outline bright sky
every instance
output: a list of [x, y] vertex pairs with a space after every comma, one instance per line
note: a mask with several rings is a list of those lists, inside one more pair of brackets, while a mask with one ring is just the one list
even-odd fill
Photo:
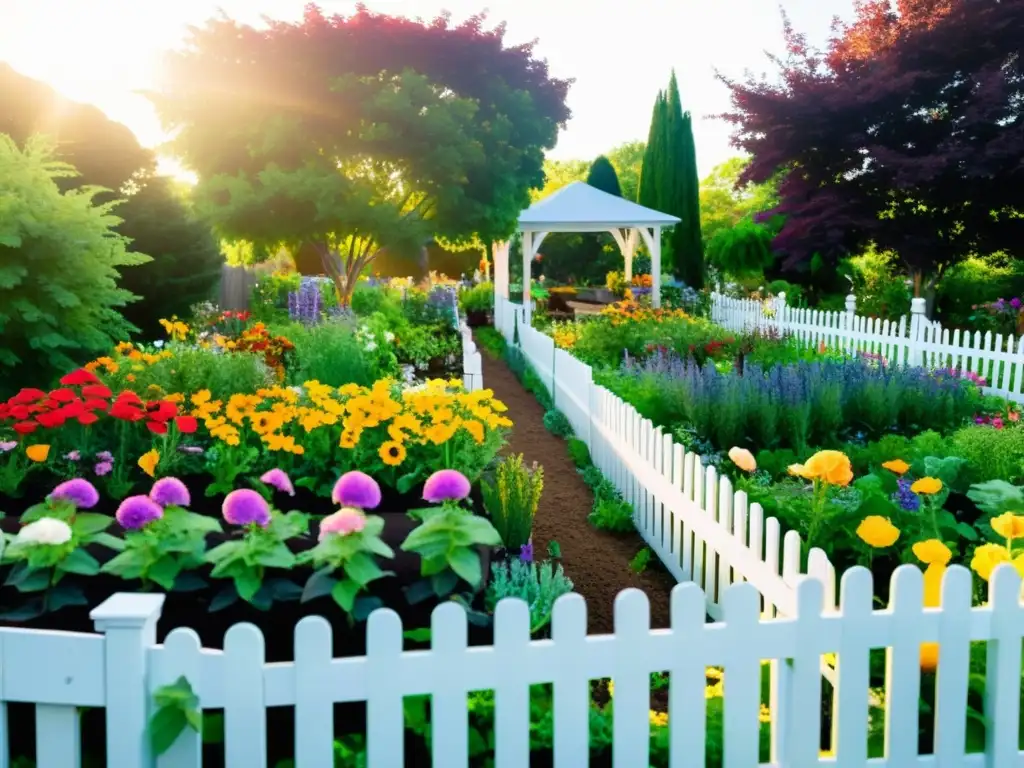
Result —
[[[673, 66], [678, 75], [683, 103], [695, 116], [695, 137], [701, 176], [737, 152], [730, 147], [728, 124], [708, 118], [729, 108], [728, 90], [714, 79], [714, 68], [737, 78], [747, 69], [759, 74], [771, 69], [763, 51], [783, 52], [779, 0], [489, 0], [365, 0], [371, 10], [427, 18], [446, 8], [459, 20], [487, 8], [491, 22], [507, 21], [507, 40], [515, 43], [538, 39], [537, 53], [547, 59], [555, 76], [576, 78], [568, 99], [574, 118], [562, 135], [552, 157], [590, 159], [624, 141], [646, 138], [655, 93], [666, 86]], [[262, 15], [284, 20], [301, 17], [303, 0], [0, 0], [0, 59], [28, 76], [46, 81], [70, 99], [92, 103], [132, 129], [144, 145], [157, 147], [165, 138], [150, 103], [135, 91], [149, 87], [159, 66], [161, 52], [180, 43], [187, 24], [199, 24], [222, 8], [229, 16], [257, 24]], [[780, 0], [796, 27], [817, 44], [827, 39], [832, 15], [851, 16], [852, 0]], [[356, 4], [347, 0], [321, 0], [326, 13], [349, 13]], [[168, 159], [162, 168], [176, 173], [176, 165]]]

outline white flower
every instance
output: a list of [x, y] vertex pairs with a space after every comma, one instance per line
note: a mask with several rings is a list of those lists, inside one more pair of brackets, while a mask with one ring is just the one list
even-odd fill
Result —
[[374, 351], [377, 347], [377, 343], [374, 341], [369, 341], [365, 346], [366, 351]]
[[154, 346], [159, 349], [163, 347], [164, 345], [164, 341], [162, 340], [158, 340], [153, 342]]
[[385, 339], [386, 342], [390, 343], [394, 341], [395, 340], [395, 336], [392, 332], [388, 331], [386, 331], [384, 335]]
[[19, 531], [15, 540], [21, 542], [37, 544], [60, 545], [68, 542], [72, 536], [72, 531], [69, 525], [63, 521], [53, 518], [42, 518], [25, 525]]

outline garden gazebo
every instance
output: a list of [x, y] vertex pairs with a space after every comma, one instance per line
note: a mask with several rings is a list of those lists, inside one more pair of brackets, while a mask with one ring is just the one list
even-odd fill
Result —
[[[644, 241], [651, 255], [652, 293], [652, 306], [660, 307], [661, 269], [661, 229], [681, 222], [679, 218], [653, 210], [598, 189], [583, 182], [573, 182], [548, 197], [533, 204], [519, 216], [519, 227], [522, 234], [523, 278], [523, 304], [528, 317], [530, 312], [530, 265], [547, 234], [554, 232], [611, 232], [624, 256], [626, 280], [632, 280], [632, 263], [640, 237]], [[507, 298], [509, 287], [509, 247], [495, 247], [495, 281], [498, 294]]]

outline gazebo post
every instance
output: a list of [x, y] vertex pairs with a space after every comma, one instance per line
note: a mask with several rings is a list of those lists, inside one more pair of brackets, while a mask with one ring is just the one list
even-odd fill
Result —
[[523, 280], [523, 306], [524, 318], [527, 325], [530, 323], [531, 315], [531, 293], [530, 289], [531, 281], [531, 263], [533, 255], [533, 233], [525, 229], [522, 233]]
[[502, 298], [509, 299], [509, 255], [510, 247], [508, 241], [493, 242], [492, 251], [493, 271], [494, 285], [496, 294]]
[[639, 232], [635, 227], [629, 230], [626, 240], [626, 247], [624, 252], [625, 262], [624, 276], [626, 284], [631, 286], [633, 274], [633, 261], [636, 251]]
[[661, 226], [654, 226], [652, 229], [652, 234], [650, 246], [651, 251], [652, 303], [652, 307], [656, 309], [661, 307]]

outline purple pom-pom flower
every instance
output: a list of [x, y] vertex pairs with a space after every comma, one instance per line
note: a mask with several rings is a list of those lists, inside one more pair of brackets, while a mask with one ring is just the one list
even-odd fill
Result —
[[87, 509], [96, 505], [99, 500], [99, 494], [95, 487], [87, 480], [80, 478], [75, 478], [59, 484], [48, 497], [53, 500], [60, 500], [69, 502], [79, 509]]
[[449, 469], [437, 471], [428, 478], [424, 486], [423, 499], [431, 503], [438, 503], [446, 501], [458, 501], [464, 499], [470, 494], [471, 486], [469, 481], [460, 471]]
[[150, 522], [160, 519], [163, 515], [163, 510], [160, 505], [147, 496], [141, 495], [135, 495], [123, 500], [116, 511], [115, 516], [120, 525], [127, 530], [141, 529]]
[[185, 484], [177, 478], [171, 477], [166, 477], [158, 480], [154, 483], [149, 494], [150, 498], [163, 507], [170, 506], [187, 507], [190, 503], [190, 494]]
[[350, 471], [341, 476], [335, 485], [332, 492], [332, 501], [336, 504], [346, 507], [352, 507], [364, 510], [377, 508], [381, 501], [381, 490], [376, 481], [368, 475], [359, 471]]
[[222, 506], [222, 513], [225, 520], [232, 524], [242, 526], [253, 524], [266, 528], [270, 521], [270, 510], [267, 501], [256, 491], [249, 489], [237, 489], [227, 495]]
[[277, 467], [264, 473], [260, 478], [261, 482], [270, 486], [281, 492], [294, 496], [295, 492], [292, 482], [286, 473]]

